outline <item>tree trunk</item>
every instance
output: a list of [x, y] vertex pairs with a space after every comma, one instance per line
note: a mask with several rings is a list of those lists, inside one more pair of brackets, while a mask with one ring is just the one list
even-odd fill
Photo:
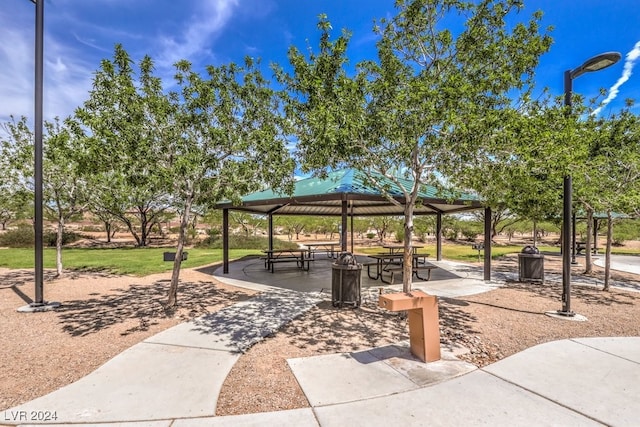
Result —
[[535, 221], [533, 221], [533, 246], [536, 247], [537, 245], [537, 233], [538, 235], [537, 228], [537, 222]]
[[609, 209], [607, 212], [607, 236], [606, 245], [605, 264], [604, 291], [609, 291], [610, 287], [610, 268], [611, 252], [613, 236], [613, 222], [611, 212]]
[[111, 241], [111, 223], [109, 222], [104, 222], [105, 229], [107, 237], [107, 243], [110, 243]]
[[411, 203], [406, 203], [405, 208], [404, 244], [403, 267], [403, 293], [410, 293], [412, 289], [413, 265], [413, 250], [412, 246], [413, 234], [413, 207]]
[[190, 194], [185, 200], [184, 209], [181, 216], [178, 240], [172, 274], [167, 303], [167, 308], [175, 308], [177, 305], [177, 295], [180, 271], [183, 254], [187, 228], [192, 204], [193, 202], [193, 194]]
[[592, 236], [593, 210], [589, 207], [587, 207], [587, 231], [585, 248], [586, 252], [585, 257], [585, 274], [591, 274], [593, 269], [592, 264], [592, 250], [591, 252], [592, 244]]
[[59, 217], [58, 220], [57, 232], [56, 241], [56, 277], [62, 277], [63, 273], [62, 256], [62, 250], [64, 230], [64, 217]]

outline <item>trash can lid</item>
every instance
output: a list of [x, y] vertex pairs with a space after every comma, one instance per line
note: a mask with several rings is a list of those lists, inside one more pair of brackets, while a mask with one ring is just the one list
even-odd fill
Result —
[[524, 254], [538, 254], [540, 253], [539, 249], [536, 246], [528, 245], [524, 247], [521, 252]]
[[335, 265], [356, 265], [357, 263], [357, 259], [352, 253], [348, 252], [342, 252], [337, 259], [334, 264]]

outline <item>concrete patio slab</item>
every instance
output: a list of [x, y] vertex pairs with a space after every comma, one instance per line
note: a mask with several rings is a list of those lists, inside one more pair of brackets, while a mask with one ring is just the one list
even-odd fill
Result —
[[[518, 385], [539, 395], [608, 425], [620, 425], [629, 426], [636, 425], [640, 419], [640, 406], [638, 402], [637, 388], [640, 383], [640, 364], [618, 354], [620, 343], [613, 340], [608, 342], [601, 339], [583, 339], [579, 340], [565, 340], [539, 345], [507, 358], [485, 368], [486, 372]], [[640, 338], [625, 338], [625, 343], [633, 343], [629, 349], [624, 349], [622, 353], [626, 355], [639, 345]]]
[[474, 365], [461, 361], [445, 350], [441, 361], [425, 363], [414, 357], [410, 352], [408, 342], [401, 345], [394, 345], [351, 353], [335, 354], [293, 359], [288, 359], [288, 363], [311, 405], [319, 406], [371, 398], [407, 391], [453, 378], [477, 369]]
[[572, 339], [574, 341], [587, 346], [595, 348], [600, 350], [640, 364], [640, 337], [593, 337], [591, 338], [584, 338]]
[[322, 299], [310, 293], [303, 293], [279, 289], [260, 294], [248, 300], [240, 302], [219, 311], [176, 326], [147, 339], [146, 342], [234, 352], [239, 353], [243, 352], [257, 342], [280, 329], [283, 325], [315, 306]]
[[373, 399], [314, 408], [319, 421], [323, 427], [346, 426], [388, 427], [389, 425], [412, 426], [517, 426], [602, 426], [596, 422], [510, 383], [499, 379], [485, 372], [475, 371], [466, 375], [433, 386]]
[[314, 414], [313, 409], [309, 408], [254, 414], [208, 418], [176, 420], [171, 427], [263, 427], [268, 426], [291, 427], [310, 427], [319, 426]]
[[183, 417], [214, 416], [217, 398], [223, 382], [238, 357], [230, 353], [177, 346], [162, 345], [143, 342], [134, 346], [112, 359], [92, 373], [76, 382], [11, 410], [16, 411], [56, 411], [57, 423], [93, 423], [158, 420]]

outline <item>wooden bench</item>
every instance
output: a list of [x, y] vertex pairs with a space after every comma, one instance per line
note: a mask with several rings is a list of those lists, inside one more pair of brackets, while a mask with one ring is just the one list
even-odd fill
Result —
[[[437, 266], [429, 265], [418, 265], [412, 267], [412, 273], [419, 279], [425, 281], [429, 281], [431, 277], [431, 271], [436, 268], [438, 268]], [[388, 268], [382, 272], [380, 279], [385, 283], [389, 284], [393, 284], [394, 280], [394, 273], [399, 272], [402, 274], [404, 266], [394, 267]], [[420, 276], [419, 272], [425, 270], [428, 272], [426, 278], [421, 276]], [[388, 281], [384, 278], [384, 273], [385, 271], [390, 273], [390, 277]]]

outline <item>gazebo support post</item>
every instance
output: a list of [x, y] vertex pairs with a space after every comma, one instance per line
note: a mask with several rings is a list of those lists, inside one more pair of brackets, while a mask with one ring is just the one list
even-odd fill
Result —
[[274, 233], [273, 226], [273, 214], [270, 212], [267, 217], [268, 221], [268, 250], [271, 250], [270, 251], [274, 249], [273, 244], [273, 237]]
[[486, 206], [484, 214], [484, 270], [484, 281], [491, 281], [491, 246], [492, 238], [491, 215], [491, 208]]
[[223, 274], [229, 274], [229, 209], [223, 209], [223, 213], [222, 217], [223, 223]]
[[351, 252], [353, 255], [354, 251], [354, 212], [353, 203], [352, 201], [351, 208], [350, 224], [351, 244]]
[[345, 197], [342, 201], [341, 220], [341, 236], [340, 234], [341, 249], [342, 253], [347, 251], [347, 225], [348, 203]]
[[442, 259], [442, 213], [438, 211], [436, 219], [436, 257], [437, 261], [441, 261]]

